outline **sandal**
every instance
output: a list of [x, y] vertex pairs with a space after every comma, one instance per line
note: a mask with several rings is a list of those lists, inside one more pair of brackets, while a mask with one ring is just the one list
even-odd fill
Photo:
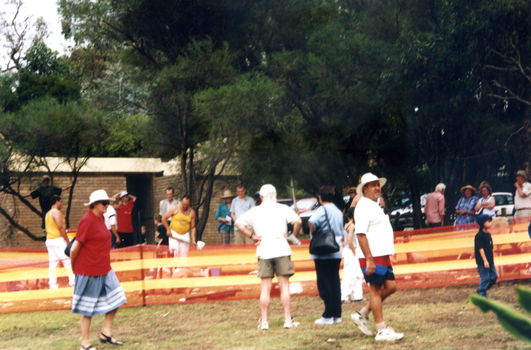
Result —
[[81, 344], [81, 348], [85, 350], [89, 350], [92, 349], [96, 350], [96, 348], [95, 348], [91, 345], [87, 345], [89, 346], [85, 347], [82, 345]]
[[99, 333], [106, 339], [99, 338], [100, 342], [103, 343], [108, 343], [112, 345], [116, 345], [121, 346], [123, 345], [123, 343], [115, 340], [113, 342], [113, 336], [108, 336], [102, 332]]

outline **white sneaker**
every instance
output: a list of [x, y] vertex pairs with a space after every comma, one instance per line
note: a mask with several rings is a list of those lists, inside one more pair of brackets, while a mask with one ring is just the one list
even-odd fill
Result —
[[327, 318], [321, 317], [321, 318], [316, 320], [315, 323], [317, 325], [330, 325], [334, 324], [334, 319], [332, 318]]
[[357, 313], [351, 315], [352, 320], [357, 326], [365, 335], [372, 336], [372, 332], [369, 328], [368, 321], [368, 319], [364, 318], [359, 312], [355, 312]]
[[342, 322], [342, 318], [340, 317], [338, 318], [333, 318], [333, 322], [336, 323], [341, 323]]
[[402, 333], [396, 333], [391, 327], [387, 326], [383, 331], [379, 331], [376, 336], [375, 339], [377, 341], [394, 341], [402, 339], [404, 334]]
[[268, 322], [266, 321], [262, 322], [262, 321], [261, 317], [259, 320], [259, 324], [258, 329], [261, 330], [268, 330], [269, 328]]
[[295, 322], [292, 317], [292, 319], [289, 321], [285, 321], [284, 326], [285, 329], [289, 329], [298, 327], [300, 324], [299, 322]]

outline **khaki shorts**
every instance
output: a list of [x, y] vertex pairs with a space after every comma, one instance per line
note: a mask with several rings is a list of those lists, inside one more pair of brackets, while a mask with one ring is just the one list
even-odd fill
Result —
[[276, 272], [276, 276], [292, 276], [294, 273], [294, 271], [290, 256], [285, 256], [269, 259], [258, 259], [258, 269], [257, 276], [261, 278], [273, 278]]
[[[253, 244], [254, 242], [255, 241], [251, 238], [245, 235], [241, 232], [239, 230], [235, 230], [234, 233], [234, 244]], [[250, 231], [253, 232], [253, 230]]]

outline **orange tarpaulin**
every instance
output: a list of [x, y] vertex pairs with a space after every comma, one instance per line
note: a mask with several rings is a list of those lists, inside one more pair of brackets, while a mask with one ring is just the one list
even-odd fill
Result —
[[[152, 245], [139, 245], [134, 247], [112, 250], [111, 255], [112, 265], [127, 295], [127, 306], [257, 298], [260, 294], [260, 280], [256, 275], [257, 263], [254, 245], [207, 246], [201, 251], [191, 249], [187, 259], [174, 259], [168, 255], [167, 247], [159, 247]], [[478, 230], [475, 224], [455, 228], [451, 226], [434, 229], [395, 232], [395, 254], [393, 262], [398, 287], [402, 289], [473, 283], [479, 282], [474, 256], [474, 237]], [[48, 254], [46, 250], [0, 249], [0, 313], [71, 309], [72, 287], [68, 287], [68, 275], [66, 269], [60, 267], [56, 273], [60, 287], [50, 291], [48, 284]], [[531, 242], [527, 231], [528, 221], [520, 222], [516, 219], [512, 225], [493, 228], [495, 262], [500, 280], [511, 280], [531, 277]], [[296, 273], [290, 279], [292, 295], [318, 295], [314, 266], [308, 252], [309, 240], [303, 240], [301, 246], [292, 248], [293, 252], [292, 259]], [[279, 295], [278, 289], [274, 288], [273, 295]]]

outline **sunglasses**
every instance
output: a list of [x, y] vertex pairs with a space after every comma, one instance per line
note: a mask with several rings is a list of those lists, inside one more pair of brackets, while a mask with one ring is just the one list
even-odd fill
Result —
[[97, 204], [102, 204], [103, 206], [107, 206], [109, 205], [109, 201], [98, 201], [94, 203]]

